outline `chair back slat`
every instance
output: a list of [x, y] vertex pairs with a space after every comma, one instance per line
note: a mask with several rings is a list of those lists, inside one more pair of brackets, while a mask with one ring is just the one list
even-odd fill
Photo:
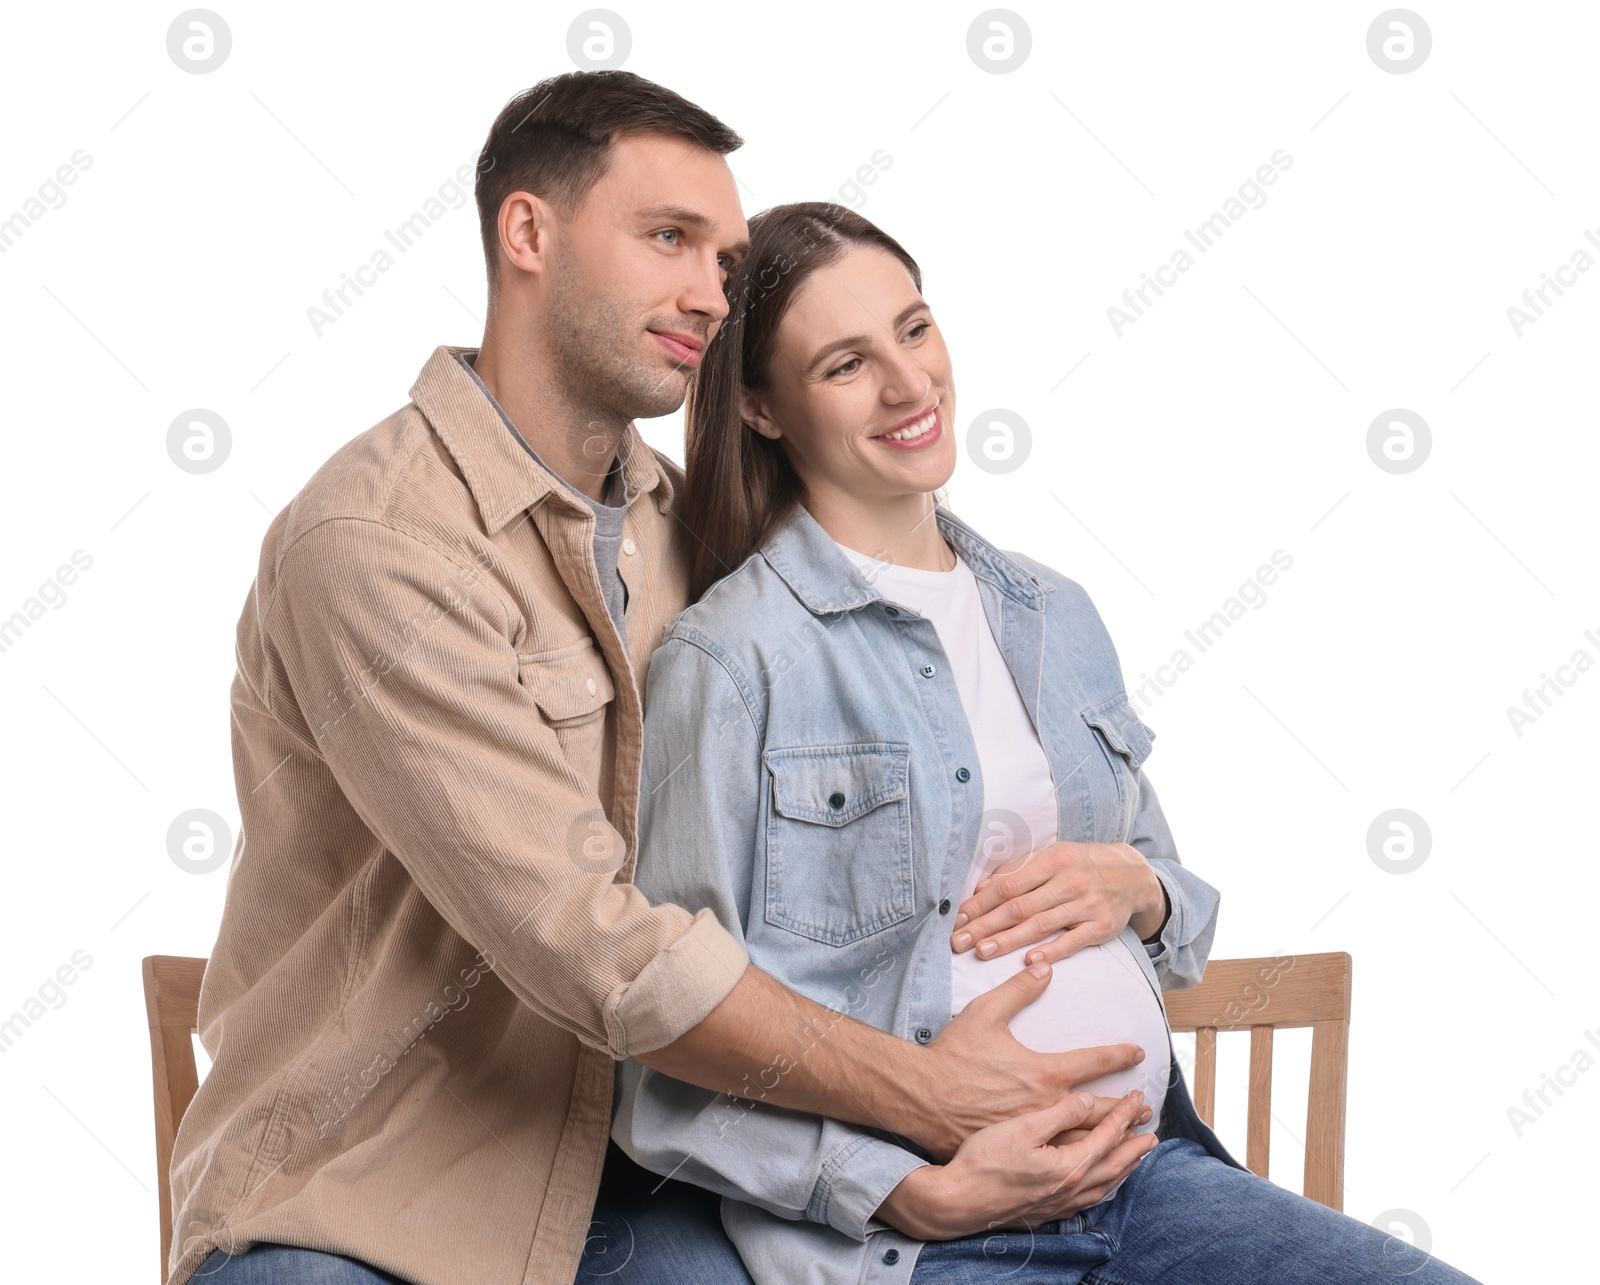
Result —
[[1216, 1075], [1216, 1029], [1209, 1027], [1200, 1027], [1195, 1030], [1195, 1070], [1193, 1090], [1193, 1101], [1200, 1118], [1209, 1125], [1213, 1124]]
[[206, 963], [204, 958], [152, 956], [143, 959], [142, 972], [151, 1050], [160, 1218], [161, 1281], [165, 1282], [172, 1229], [170, 1167], [177, 1126], [199, 1086], [192, 1037], [196, 1033], [199, 992]]
[[1214, 1126], [1217, 1032], [1250, 1030], [1251, 1040], [1246, 1155], [1247, 1168], [1260, 1176], [1267, 1177], [1271, 1120], [1271, 1078], [1274, 1031], [1287, 1028], [1311, 1026], [1313, 1033], [1305, 1144], [1304, 1195], [1330, 1208], [1342, 1211], [1344, 1147], [1352, 961], [1347, 952], [1332, 952], [1307, 955], [1209, 961], [1200, 985], [1162, 994], [1172, 1031], [1194, 1031], [1196, 1044], [1193, 1098], [1197, 1113], [1208, 1126]]
[[1247, 1168], [1265, 1179], [1269, 1174], [1273, 1042], [1274, 1028], [1268, 1024], [1251, 1027], [1247, 1123]]

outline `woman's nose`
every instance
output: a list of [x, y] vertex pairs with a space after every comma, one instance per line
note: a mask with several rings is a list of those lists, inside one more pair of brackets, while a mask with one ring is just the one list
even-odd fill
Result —
[[903, 360], [890, 368], [883, 390], [883, 398], [887, 404], [895, 405], [909, 403], [921, 403], [931, 390], [932, 376], [914, 362]]

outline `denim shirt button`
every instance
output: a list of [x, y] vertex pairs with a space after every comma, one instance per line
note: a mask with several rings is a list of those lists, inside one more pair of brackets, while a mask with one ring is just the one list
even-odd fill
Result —
[[899, 612], [897, 608], [890, 606], [885, 606], [885, 613], [890, 616], [898, 616]]
[[845, 805], [846, 799], [843, 793], [835, 791], [829, 797], [828, 801], [831, 807], [836, 810], [842, 809]]
[[920, 672], [925, 678], [930, 678], [934, 676], [936, 672], [935, 666], [931, 664], [926, 664], [921, 667]]
[[920, 1044], [926, 1045], [931, 1041], [932, 1033], [930, 1029], [925, 1027], [919, 1027], [915, 1033], [915, 1039]]
[[938, 907], [938, 911], [941, 915], [948, 914], [951, 907], [950, 899], [946, 898], [941, 900]]
[[969, 770], [965, 767], [961, 767], [956, 770], [955, 775], [957, 780], [964, 783], [970, 780], [971, 774]]
[[885, 1264], [894, 1265], [899, 1261], [900, 1255], [898, 1249], [890, 1248], [883, 1253], [882, 1260]]

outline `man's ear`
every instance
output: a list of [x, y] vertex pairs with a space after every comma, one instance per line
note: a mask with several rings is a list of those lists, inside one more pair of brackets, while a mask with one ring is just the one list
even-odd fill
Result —
[[741, 395], [740, 414], [742, 420], [764, 436], [775, 441], [782, 435], [780, 429], [767, 412], [764, 402], [757, 394], [746, 389]]
[[548, 268], [552, 237], [553, 210], [544, 200], [529, 192], [519, 191], [508, 195], [501, 203], [497, 224], [501, 252], [516, 269], [529, 274], [539, 274]]

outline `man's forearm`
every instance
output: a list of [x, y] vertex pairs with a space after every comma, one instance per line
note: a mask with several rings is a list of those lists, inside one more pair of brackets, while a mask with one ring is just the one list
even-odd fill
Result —
[[1041, 996], [1051, 980], [1050, 966], [1036, 963], [972, 1000], [927, 1047], [898, 1038], [799, 996], [751, 964], [725, 998], [696, 1026], [669, 1045], [634, 1056], [641, 1064], [688, 1083], [889, 1132], [914, 1142], [939, 1161], [948, 1160], [973, 1133], [1025, 1113], [1052, 1107], [1077, 1086], [1138, 1064], [1146, 1054], [1137, 1044], [1123, 1043], [1045, 1054], [1026, 1048], [1014, 1039], [1008, 1025], [1018, 1011]]
[[795, 993], [755, 966], [750, 964], [732, 991], [704, 1020], [669, 1045], [635, 1057], [638, 1062], [684, 1082], [864, 1126], [882, 1128], [930, 1147], [948, 1143], [932, 1120], [932, 1059], [925, 1048], [895, 1037]]

